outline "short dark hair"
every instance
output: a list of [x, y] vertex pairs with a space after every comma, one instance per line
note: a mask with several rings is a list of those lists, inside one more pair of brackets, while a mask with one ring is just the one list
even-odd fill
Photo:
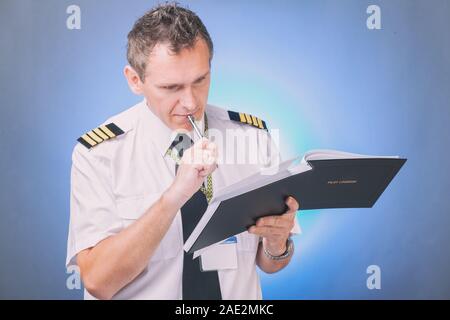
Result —
[[158, 43], [169, 43], [170, 49], [173, 53], [178, 54], [181, 49], [194, 47], [197, 40], [201, 38], [205, 41], [209, 49], [211, 62], [213, 54], [213, 44], [209, 34], [205, 26], [198, 16], [192, 11], [186, 8], [181, 7], [175, 2], [159, 5], [150, 10], [137, 20], [128, 35], [127, 54], [128, 63], [134, 68], [140, 77], [141, 81], [145, 81], [145, 72], [148, 58], [151, 51]]

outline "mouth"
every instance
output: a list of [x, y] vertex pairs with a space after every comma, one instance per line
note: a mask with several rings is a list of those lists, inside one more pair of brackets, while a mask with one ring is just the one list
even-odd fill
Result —
[[196, 121], [195, 116], [195, 114], [199, 111], [197, 110], [191, 113], [181, 114], [175, 114], [172, 116], [179, 117], [183, 117], [187, 120], [188, 120], [188, 116], [192, 116]]

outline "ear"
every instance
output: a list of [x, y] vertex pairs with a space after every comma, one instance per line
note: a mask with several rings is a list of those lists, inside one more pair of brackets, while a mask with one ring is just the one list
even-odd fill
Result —
[[126, 65], [124, 69], [124, 75], [126, 78], [130, 89], [134, 94], [138, 95], [142, 95], [143, 93], [143, 84], [137, 72], [129, 65]]

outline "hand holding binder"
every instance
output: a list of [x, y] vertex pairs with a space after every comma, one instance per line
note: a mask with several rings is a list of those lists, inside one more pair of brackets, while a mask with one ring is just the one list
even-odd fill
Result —
[[293, 230], [296, 212], [299, 210], [299, 204], [293, 197], [289, 196], [285, 202], [288, 208], [287, 211], [280, 215], [263, 217], [258, 219], [255, 225], [249, 228], [247, 232], [260, 236], [266, 242], [264, 247], [274, 256], [278, 256], [282, 254], [286, 251], [286, 241], [290, 235], [290, 231]]

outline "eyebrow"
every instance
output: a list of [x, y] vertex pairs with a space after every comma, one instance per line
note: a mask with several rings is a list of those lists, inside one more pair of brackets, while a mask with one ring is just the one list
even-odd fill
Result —
[[[178, 83], [164, 83], [162, 84], [157, 84], [156, 86], [160, 88], [167, 87], [172, 87], [181, 86], [184, 84]], [[197, 82], [201, 80], [207, 76], [209, 73], [210, 75], [210, 71], [209, 69], [206, 73], [199, 77], [194, 80], [193, 83]]]

